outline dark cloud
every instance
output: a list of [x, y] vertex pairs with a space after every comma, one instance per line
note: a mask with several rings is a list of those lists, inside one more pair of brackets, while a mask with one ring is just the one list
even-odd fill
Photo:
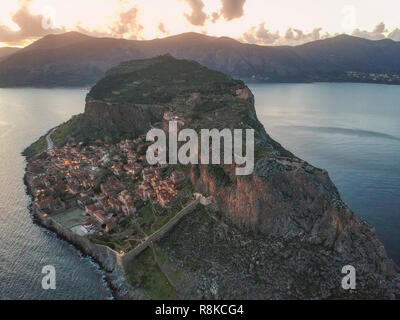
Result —
[[221, 12], [214, 12], [211, 17], [212, 18], [212, 22], [214, 23], [222, 17], [227, 21], [228, 21], [239, 18], [243, 16], [244, 12], [243, 8], [246, 1], [247, 0], [221, 0], [222, 7], [220, 11]]
[[12, 14], [11, 18], [14, 23], [19, 27], [19, 30], [15, 31], [7, 26], [3, 25], [0, 25], [0, 42], [17, 45], [22, 44], [27, 41], [37, 39], [49, 33], [58, 33], [65, 32], [65, 28], [56, 28], [52, 27], [52, 23], [42, 14], [35, 15], [30, 12], [30, 6], [31, 0], [27, 1], [20, 1], [21, 8], [13, 14]]
[[135, 6], [119, 14], [119, 19], [115, 23], [110, 26], [111, 35], [117, 37], [125, 37], [131, 39], [137, 39], [142, 31], [144, 27], [138, 23], [137, 20], [138, 9]]
[[160, 22], [158, 26], [158, 29], [161, 33], [165, 34], [169, 34], [169, 32], [165, 27], [164, 23], [162, 22]]
[[214, 12], [213, 14], [212, 12], [211, 19], [212, 17], [212, 22], [214, 23], [220, 18], [220, 14], [216, 12]]
[[222, 4], [222, 7], [220, 15], [221, 15], [228, 21], [238, 18], [242, 17], [244, 13], [243, 9], [244, 3], [245, 5], [246, 0], [221, 0]]
[[207, 18], [207, 15], [203, 12], [204, 4], [202, 0], [185, 0], [189, 5], [191, 7], [192, 11], [190, 15], [186, 14], [185, 15], [185, 16], [190, 23], [197, 26], [203, 26]]

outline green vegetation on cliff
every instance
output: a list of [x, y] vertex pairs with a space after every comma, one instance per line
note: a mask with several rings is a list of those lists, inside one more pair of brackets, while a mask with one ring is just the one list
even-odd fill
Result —
[[172, 284], [171, 281], [163, 271], [154, 248], [148, 248], [143, 252], [129, 265], [126, 277], [134, 287], [140, 288], [139, 290], [143, 291], [147, 298], [154, 299], [177, 299], [178, 297]]
[[42, 136], [35, 142], [31, 145], [31, 149], [35, 154], [39, 154], [46, 151], [47, 147], [46, 137], [44, 136]]
[[115, 102], [119, 101], [140, 104], [151, 104], [168, 103], [177, 96], [196, 91], [209, 93], [222, 91], [236, 85], [242, 82], [233, 80], [222, 73], [210, 70], [193, 61], [183, 60], [176, 59], [169, 55], [165, 55], [151, 59], [128, 61], [123, 63], [107, 72], [106, 77], [99, 81], [92, 89], [89, 94], [91, 98], [99, 100], [109, 100]]

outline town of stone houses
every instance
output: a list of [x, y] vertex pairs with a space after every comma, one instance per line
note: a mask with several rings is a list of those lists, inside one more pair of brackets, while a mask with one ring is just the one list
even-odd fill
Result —
[[40, 158], [28, 163], [27, 170], [27, 183], [32, 192], [34, 209], [45, 216], [50, 216], [65, 227], [80, 235], [89, 237], [98, 243], [106, 245], [123, 253], [132, 249], [147, 236], [162, 226], [180, 209], [185, 205], [186, 199], [179, 199], [173, 206], [169, 205], [174, 198], [178, 199], [178, 191], [184, 186], [185, 174], [167, 165], [149, 166], [146, 161], [144, 136], [134, 140], [124, 140], [116, 144], [111, 144], [98, 140], [90, 145], [85, 145], [81, 143], [70, 142], [60, 148], [55, 147], [49, 152], [43, 154]]

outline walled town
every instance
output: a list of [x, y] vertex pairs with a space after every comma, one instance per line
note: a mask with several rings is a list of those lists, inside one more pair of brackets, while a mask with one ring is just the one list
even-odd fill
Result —
[[52, 152], [44, 153], [37, 159], [28, 163], [27, 170], [27, 183], [33, 196], [33, 208], [44, 215], [59, 216], [72, 210], [79, 212], [81, 222], [72, 229], [81, 235], [101, 234], [112, 232], [122, 219], [135, 216], [139, 210], [149, 203], [165, 208], [177, 194], [186, 177], [182, 172], [176, 171], [167, 165], [149, 166], [146, 161], [144, 137], [133, 140], [123, 140], [116, 144], [111, 144], [98, 140], [90, 145], [71, 142], [60, 148], [55, 147]]

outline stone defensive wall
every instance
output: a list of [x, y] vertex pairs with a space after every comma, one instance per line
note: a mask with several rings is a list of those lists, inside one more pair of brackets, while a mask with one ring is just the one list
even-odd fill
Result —
[[194, 211], [201, 200], [200, 198], [192, 201], [165, 224], [165, 225], [148, 237], [134, 249], [125, 254], [121, 254], [107, 246], [97, 244], [84, 237], [79, 235], [64, 227], [49, 216], [43, 214], [37, 210], [33, 209], [33, 216], [37, 222], [48, 229], [53, 231], [62, 238], [73, 244], [85, 254], [90, 256], [104, 268], [105, 270], [110, 272], [117, 268], [124, 270], [127, 265], [137, 256], [148, 247], [168, 233], [180, 220], [188, 214]]

